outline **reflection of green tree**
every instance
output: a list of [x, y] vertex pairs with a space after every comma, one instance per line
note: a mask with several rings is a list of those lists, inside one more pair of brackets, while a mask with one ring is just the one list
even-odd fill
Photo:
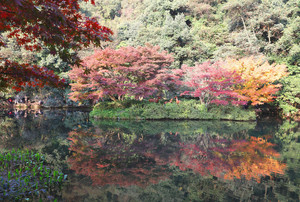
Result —
[[[46, 144], [57, 141], [55, 139], [66, 139], [68, 132], [75, 127], [82, 127], [87, 126], [88, 117], [88, 113], [80, 112], [72, 113], [74, 112], [56, 111], [46, 111], [42, 114], [36, 115], [35, 113], [25, 112], [24, 110], [23, 115], [17, 115], [13, 118], [1, 117], [0, 122], [0, 140], [1, 138], [0, 146], [8, 149], [13, 148], [43, 148]], [[26, 117], [23, 116], [27, 113]]]
[[15, 148], [25, 148], [38, 150], [45, 156], [46, 160], [54, 165], [56, 169], [60, 169], [65, 168], [65, 161], [68, 151], [69, 142], [67, 140], [67, 135], [70, 130], [75, 127], [83, 127], [87, 126], [88, 117], [88, 113], [82, 112], [67, 112], [60, 110], [54, 111], [44, 111], [44, 113], [37, 116], [33, 113], [26, 112], [28, 116], [24, 117], [25, 112], [21, 115], [13, 118], [1, 117], [0, 122], [0, 146], [3, 150]]
[[193, 138], [199, 134], [210, 133], [208, 134], [225, 135], [234, 138], [244, 138], [248, 137], [247, 131], [255, 128], [256, 122], [241, 122], [219, 121], [137, 121], [122, 121], [92, 120], [94, 125], [95, 126], [101, 128], [104, 132], [112, 129], [110, 128], [118, 128], [118, 130], [122, 131], [129, 134], [148, 134], [173, 133], [179, 133], [182, 139], [186, 139]]
[[279, 200], [284, 200], [288, 197], [292, 197], [296, 200], [300, 200], [300, 144], [299, 140], [300, 138], [299, 123], [293, 122], [285, 121], [280, 127], [278, 131], [275, 135], [276, 139], [282, 144], [281, 155], [282, 159], [287, 165], [287, 170], [285, 174], [285, 178], [284, 181], [280, 181], [276, 186], [275, 191], [277, 196]]
[[[4, 138], [1, 146], [7, 148], [30, 148], [39, 147], [45, 143], [49, 141], [49, 138], [54, 138], [48, 134], [53, 134], [53, 132], [45, 120], [44, 122], [41, 117], [34, 119], [31, 117], [25, 117], [27, 118], [11, 119], [6, 118], [5, 124], [0, 126], [2, 133], [1, 137]], [[59, 125], [56, 125], [54, 121], [53, 126], [59, 129]]]
[[[217, 178], [208, 176], [204, 177], [200, 175], [196, 175], [191, 171], [182, 171], [178, 169], [174, 169], [172, 175], [169, 180], [161, 181], [157, 184], [150, 185], [145, 188], [136, 186], [121, 187], [112, 185], [106, 186], [90, 186], [90, 178], [84, 177], [78, 178], [70, 176], [70, 185], [63, 190], [63, 198], [68, 201], [84, 201], [82, 200], [91, 201], [160, 201], [241, 201], [262, 201], [266, 200], [269, 201], [277, 201], [272, 190], [267, 184], [267, 198], [265, 198], [265, 192], [266, 188], [265, 184], [260, 184], [255, 181], [236, 180], [234, 181], [223, 181]], [[286, 197], [282, 202], [287, 200]]]
[[1, 117], [0, 126], [0, 136], [1, 142], [0, 146], [1, 148], [5, 148], [9, 147], [10, 144], [9, 144], [12, 139], [14, 142], [19, 140], [18, 136], [19, 136], [21, 129], [18, 125], [16, 121], [14, 119], [6, 117]]
[[90, 186], [90, 178], [80, 178], [70, 177], [70, 182], [69, 186], [63, 189], [63, 198], [67, 201], [130, 201], [134, 202], [143, 201], [147, 202], [152, 201], [186, 201], [188, 197], [185, 193], [186, 190], [181, 189], [173, 180], [162, 181], [158, 184], [149, 185], [148, 187], [130, 186], [126, 187], [114, 186], [111, 185], [107, 186]]
[[128, 186], [126, 187], [113, 185], [101, 186], [90, 186], [90, 178], [84, 177], [77, 178], [75, 177], [69, 176], [70, 182], [68, 187], [63, 190], [63, 198], [68, 201], [72, 201], [76, 200], [81, 201], [85, 200], [88, 201], [150, 201], [222, 201], [228, 190], [225, 183], [210, 177], [203, 177], [200, 175], [196, 175], [191, 171], [186, 171], [184, 172], [173, 167], [171, 179], [161, 181], [156, 184], [150, 184], [146, 187], [134, 186]]

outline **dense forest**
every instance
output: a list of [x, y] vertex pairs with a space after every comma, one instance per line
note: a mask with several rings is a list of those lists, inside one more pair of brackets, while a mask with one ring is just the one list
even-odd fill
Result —
[[[169, 76], [159, 74], [161, 78], [172, 80], [171, 75], [176, 75], [175, 70], [181, 70], [185, 80], [191, 84], [176, 90], [168, 86], [169, 93], [164, 93], [163, 97], [170, 99], [176, 96], [190, 95], [201, 100], [201, 96], [195, 96], [196, 89], [188, 89], [190, 93], [186, 93], [187, 88], [201, 76], [188, 79], [188, 72], [202, 72], [217, 64], [226, 70], [243, 71], [233, 66], [240, 66], [244, 64], [253, 73], [244, 73], [241, 79], [247, 80], [247, 84], [243, 83], [243, 89], [236, 90], [240, 95], [248, 97], [245, 101], [253, 105], [261, 105], [276, 100], [271, 104], [286, 117], [294, 117], [299, 115], [300, 94], [299, 63], [300, 41], [299, 32], [300, 22], [299, 11], [299, 0], [193, 0], [96, 0], [94, 5], [85, 1], [80, 2], [80, 12], [85, 16], [97, 19], [98, 23], [112, 30], [113, 34], [96, 45], [102, 49], [103, 53], [94, 54], [95, 46], [88, 46], [81, 50], [71, 46], [62, 49], [52, 46], [44, 46], [38, 51], [29, 51], [19, 45], [18, 41], [7, 32], [1, 32], [2, 37], [6, 43], [6, 48], [2, 47], [0, 51], [1, 58], [8, 58], [13, 61], [28, 63], [47, 68], [62, 78], [66, 79], [67, 83], [72, 83], [72, 89], [65, 87], [60, 89], [48, 87], [43, 89], [25, 86], [21, 93], [17, 93], [19, 98], [27, 96], [32, 99], [43, 100], [47, 106], [74, 105], [79, 101], [90, 100], [89, 104], [97, 102], [103, 98], [113, 99], [121, 96], [116, 92], [129, 87], [124, 85], [115, 90], [110, 96], [105, 96], [110, 92], [104, 90], [100, 92], [89, 94], [92, 88], [99, 88], [104, 84], [98, 81], [98, 85], [91, 85], [88, 89], [80, 85], [79, 78], [83, 72], [82, 79], [92, 79], [85, 77], [92, 69], [86, 64], [105, 52], [107, 60], [105, 64], [113, 66], [122, 63], [117, 59], [121, 57], [128, 58], [135, 54], [152, 54], [152, 58], [161, 57], [150, 62], [148, 66], [152, 66], [162, 60], [165, 68], [174, 72], [168, 72]], [[146, 92], [142, 97], [149, 98], [156, 98], [159, 94], [153, 94], [150, 88], [162, 88], [163, 84], [156, 81], [156, 85], [147, 86], [139, 91]], [[21, 90], [18, 88], [12, 89], [2, 82], [0, 86], [5, 98], [16, 94], [13, 90]], [[225, 100], [219, 97], [230, 97], [234, 101], [244, 99], [225, 92], [218, 94], [219, 105]], [[77, 55], [85, 62], [80, 73], [76, 73]], [[140, 92], [120, 93], [126, 97], [134, 95], [137, 99]], [[264, 75], [269, 78], [263, 79], [259, 87], [254, 88], [259, 79]], [[136, 64], [136, 69], [140, 68], [142, 64], [150, 60], [142, 61], [144, 55], [140, 59], [140, 63]], [[115, 83], [108, 84], [116, 86], [123, 81], [113, 77]], [[224, 70], [223, 75], [228, 79], [234, 77]], [[156, 77], [161, 69], [153, 70], [149, 69], [144, 71], [153, 71]], [[134, 72], [127, 72], [125, 77], [129, 78]], [[220, 75], [211, 73], [210, 77], [214, 78]], [[232, 82], [237, 84], [241, 82], [236, 78]], [[137, 77], [126, 82], [133, 83]], [[135, 83], [140, 86], [140, 81]], [[224, 84], [219, 84], [224, 88]], [[67, 97], [71, 96], [71, 100]], [[206, 104], [210, 102], [206, 100]]]

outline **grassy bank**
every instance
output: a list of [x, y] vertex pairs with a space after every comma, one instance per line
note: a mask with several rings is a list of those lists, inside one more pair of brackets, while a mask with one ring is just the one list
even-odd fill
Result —
[[256, 120], [256, 116], [254, 110], [250, 109], [245, 110], [240, 107], [236, 106], [222, 106], [212, 105], [207, 108], [204, 104], [200, 104], [200, 102], [195, 100], [183, 100], [179, 104], [173, 103], [169, 103], [165, 104], [161, 103], [139, 102], [135, 101], [131, 102], [128, 101], [115, 103], [111, 102], [104, 102], [98, 103], [90, 114], [91, 117], [98, 119], [116, 119], [139, 120], [159, 120], [163, 119], [184, 120], [224, 120], [247, 121], [251, 121]]

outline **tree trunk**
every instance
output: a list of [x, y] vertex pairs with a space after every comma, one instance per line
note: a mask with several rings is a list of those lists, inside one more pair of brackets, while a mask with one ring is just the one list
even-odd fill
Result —
[[115, 102], [117, 102], [117, 99], [113, 96], [109, 95], [109, 98]]
[[269, 45], [271, 42], [271, 36], [270, 27], [268, 25], [268, 37]]
[[244, 19], [241, 14], [241, 18], [243, 23], [244, 29], [246, 33], [248, 40], [249, 43], [252, 47], [252, 45], [249, 34], [248, 34], [247, 30]]

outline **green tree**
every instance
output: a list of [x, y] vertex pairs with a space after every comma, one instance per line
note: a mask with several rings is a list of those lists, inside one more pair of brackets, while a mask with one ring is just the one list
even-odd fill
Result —
[[178, 68], [182, 63], [190, 63], [189, 58], [193, 58], [195, 54], [191, 49], [192, 39], [189, 26], [185, 14], [188, 12], [187, 7], [187, 1], [170, 1], [158, 0], [152, 1], [148, 0], [144, 2], [145, 9], [140, 14], [134, 22], [128, 22], [121, 24], [118, 30], [118, 36], [122, 44], [135, 46], [142, 45], [149, 43], [154, 45], [158, 45], [164, 49], [174, 54], [175, 61], [174, 66]]

